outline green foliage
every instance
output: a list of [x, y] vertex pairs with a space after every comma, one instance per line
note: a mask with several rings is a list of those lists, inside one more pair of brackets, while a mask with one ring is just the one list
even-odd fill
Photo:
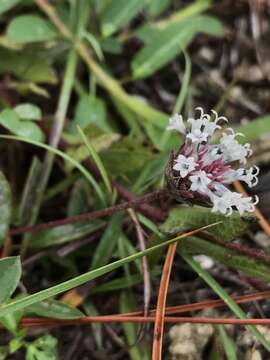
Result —
[[39, 303], [34, 304], [27, 308], [27, 313], [32, 314], [43, 317], [47, 317], [51, 318], [67, 320], [70, 319], [74, 319], [79, 318], [84, 316], [84, 314], [76, 308], [70, 306], [70, 305], [54, 300], [46, 300]]
[[0, 14], [2, 14], [7, 11], [11, 9], [21, 2], [23, 0], [1, 0], [0, 5]]
[[[123, 323], [123, 327], [124, 331], [129, 347], [129, 351], [130, 359], [135, 360], [139, 360], [144, 359], [138, 345], [136, 345], [137, 335], [138, 331], [138, 327], [137, 324], [126, 322], [128, 323]], [[133, 294], [129, 292], [122, 292], [120, 298], [120, 313], [128, 313], [134, 311], [135, 307], [134, 294]]]
[[151, 17], [155, 17], [157, 16], [165, 10], [167, 9], [170, 4], [170, 0], [148, 0], [146, 1], [147, 5], [147, 10], [148, 12]]
[[50, 335], [44, 335], [31, 343], [27, 344], [26, 359], [27, 360], [57, 360], [59, 359], [57, 349], [57, 339], [54, 337]]
[[263, 262], [240, 254], [236, 251], [222, 247], [222, 246], [197, 238], [193, 237], [188, 239], [188, 241], [183, 241], [183, 249], [189, 253], [194, 254], [204, 254], [210, 256], [219, 262], [223, 263], [227, 266], [243, 272], [250, 276], [263, 280], [267, 282], [270, 280], [270, 268], [269, 264]]
[[231, 216], [227, 217], [221, 214], [211, 212], [211, 210], [203, 207], [195, 207], [181, 206], [171, 210], [167, 219], [164, 224], [159, 228], [167, 234], [173, 234], [189, 230], [194, 227], [198, 228], [211, 223], [220, 222], [214, 229], [210, 228], [204, 231], [218, 239], [225, 241], [230, 241], [243, 234], [249, 227], [250, 219], [251, 221], [253, 216], [241, 217], [238, 212], [234, 212]]
[[144, 0], [120, 0], [116, 1], [111, 1], [109, 5], [105, 9], [101, 17], [101, 31], [104, 36], [109, 36], [116, 32], [120, 28], [128, 23], [131, 19], [137, 15], [140, 10], [144, 7]]
[[121, 214], [117, 214], [112, 216], [110, 221], [102, 237], [97, 246], [93, 255], [91, 264], [90, 268], [95, 269], [104, 265], [106, 265], [114, 253], [117, 245], [118, 238], [121, 234], [121, 230], [122, 216]]
[[28, 138], [35, 141], [41, 142], [44, 140], [44, 136], [41, 130], [34, 122], [26, 120], [21, 119], [16, 111], [11, 109], [4, 109], [0, 114], [0, 124], [6, 128], [14, 134], [21, 137]]
[[[9, 227], [29, 225], [96, 210], [122, 200], [113, 187], [112, 179], [137, 196], [164, 186], [164, 169], [170, 149], [180, 148], [181, 140], [178, 135], [166, 133], [169, 113], [180, 112], [186, 117], [202, 95], [200, 85], [191, 78], [194, 55], [194, 45], [188, 55], [186, 51], [195, 38], [212, 49], [211, 37], [223, 36], [222, 18], [203, 14], [211, 5], [211, 0], [197, 0], [184, 7], [183, 2], [168, 0], [118, 0], [44, 1], [44, 8], [32, 0], [1, 0], [0, 5], [2, 32], [0, 39], [0, 73], [2, 77], [0, 119], [3, 160], [1, 164], [12, 186], [13, 204], [11, 204], [11, 187], [0, 172], [0, 247], [8, 237]], [[214, 214], [208, 208], [180, 206], [169, 210], [167, 219], [161, 226], [138, 211], [138, 217], [149, 248], [139, 252], [133, 223], [124, 211], [102, 219], [65, 225], [28, 234], [21, 241], [29, 240], [31, 271], [26, 257], [23, 282], [29, 292], [13, 296], [21, 275], [20, 259], [16, 257], [0, 259], [0, 323], [11, 335], [11, 341], [0, 348], [0, 358], [11, 357], [19, 348], [26, 352], [26, 360], [58, 360], [57, 339], [47, 334], [30, 342], [19, 325], [22, 316], [30, 315], [69, 320], [85, 316], [80, 310], [54, 299], [59, 294], [101, 277], [91, 291], [91, 301], [81, 305], [87, 315], [98, 315], [104, 313], [101, 299], [112, 296], [112, 304], [125, 313], [136, 308], [135, 297], [142, 292], [143, 274], [141, 258], [147, 255], [152, 279], [161, 273], [160, 264], [167, 246], [182, 239], [178, 252], [227, 304], [238, 317], [245, 318], [244, 314], [215, 280], [195, 263], [192, 255], [205, 254], [228, 267], [264, 281], [270, 282], [270, 266], [266, 263], [210, 241], [220, 240], [229, 242], [242, 236], [248, 229], [254, 217], [240, 217], [236, 212], [230, 217]], [[149, 358], [148, 344], [138, 344], [139, 326], [127, 322], [123, 327], [129, 357], [133, 360]], [[254, 141], [270, 131], [269, 116], [262, 116], [236, 129], [246, 135], [245, 142]], [[236, 348], [221, 325], [218, 330], [227, 358], [236, 359]], [[103, 352], [107, 343], [101, 324], [92, 324], [96, 350]], [[215, 224], [202, 231], [205, 240], [197, 236], [187, 237], [177, 234], [209, 224]], [[269, 345], [256, 328], [248, 327], [268, 350]], [[96, 164], [102, 180], [92, 174], [89, 162]], [[12, 253], [16, 254], [22, 238], [14, 237]], [[88, 239], [93, 233], [102, 235], [89, 245]], [[40, 265], [34, 257], [49, 253]], [[39, 286], [42, 290], [33, 293], [32, 285]], [[164, 210], [175, 205], [165, 202]], [[195, 76], [200, 69], [197, 57]], [[53, 270], [47, 275], [52, 264], [58, 264]], [[62, 275], [58, 265], [68, 271]], [[59, 251], [52, 251], [56, 245], [60, 247]], [[28, 172], [26, 180], [20, 178]], [[172, 76], [177, 76], [171, 84]]]
[[94, 125], [104, 131], [111, 131], [111, 128], [107, 120], [106, 107], [104, 101], [92, 95], [85, 95], [87, 94], [81, 96], [79, 100], [75, 109], [75, 114], [74, 119], [73, 126], [78, 125], [84, 130], [90, 125]]
[[36, 83], [42, 83], [57, 84], [57, 77], [55, 71], [47, 59], [43, 56], [35, 51], [29, 50], [25, 50], [22, 52], [6, 50], [0, 49], [0, 73], [2, 74], [7, 72], [13, 74], [17, 77], [25, 81]]
[[83, 222], [81, 223], [64, 225], [52, 228], [53, 229], [43, 230], [36, 233], [31, 237], [31, 241], [30, 245], [34, 248], [45, 248], [45, 247], [58, 245], [73, 241], [82, 237], [87, 236], [99, 229], [105, 226], [105, 222], [98, 219], [91, 222]]
[[236, 129], [236, 132], [241, 132], [246, 137], [240, 137], [238, 138], [239, 142], [245, 143], [247, 142], [251, 142], [258, 139], [268, 133], [270, 133], [270, 116], [268, 115], [256, 119], [246, 124], [241, 126]]
[[170, 25], [163, 30], [154, 31], [156, 32], [152, 37], [151, 41], [137, 54], [132, 63], [133, 78], [143, 78], [151, 75], [173, 59], [182, 51], [186, 48], [198, 31], [199, 32], [204, 32], [216, 35], [222, 35], [222, 27], [219, 21], [214, 18], [206, 16], [199, 16], [194, 18], [176, 23]]
[[219, 325], [217, 326], [221, 342], [223, 345], [225, 352], [227, 360], [237, 360], [236, 344], [233, 341], [229, 336], [226, 331], [225, 327], [223, 325]]
[[149, 160], [153, 158], [153, 154], [151, 150], [143, 145], [139, 142], [134, 139], [128, 138], [124, 138], [119, 141], [113, 144], [108, 150], [101, 153], [101, 158], [105, 167], [109, 173], [113, 175], [126, 174], [131, 172], [136, 171], [140, 168]]
[[14, 109], [20, 119], [29, 120], [37, 120], [37, 121], [42, 119], [42, 113], [40, 108], [34, 104], [28, 103], [24, 103], [17, 105]]
[[57, 34], [51, 25], [50, 22], [37, 15], [20, 15], [22, 16], [15, 17], [9, 24], [6, 35], [9, 41], [16, 43], [28, 43], [46, 41], [53, 40]]
[[11, 216], [11, 190], [8, 182], [2, 172], [0, 172], [0, 215], [1, 213], [0, 220], [0, 246], [2, 246], [4, 241], [6, 238], [9, 227], [10, 220]]
[[6, 258], [0, 259], [0, 286], [1, 290], [0, 295], [0, 304], [3, 303], [8, 300], [15, 290], [17, 286], [21, 276], [21, 263], [19, 257], [10, 257]]

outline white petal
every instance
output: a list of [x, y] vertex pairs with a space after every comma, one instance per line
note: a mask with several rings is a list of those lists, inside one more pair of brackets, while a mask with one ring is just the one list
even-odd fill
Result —
[[169, 130], [175, 130], [183, 134], [185, 134], [186, 130], [183, 120], [182, 116], [178, 114], [174, 114], [169, 120], [169, 124], [166, 129]]

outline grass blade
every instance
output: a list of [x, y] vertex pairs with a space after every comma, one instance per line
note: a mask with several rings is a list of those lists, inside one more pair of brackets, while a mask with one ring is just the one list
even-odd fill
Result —
[[94, 147], [91, 143], [87, 138], [85, 134], [82, 129], [78, 126], [77, 125], [78, 131], [87, 148], [97, 167], [100, 173], [103, 180], [104, 184], [111, 199], [112, 199], [112, 189], [110, 181], [106, 170], [99, 156]]

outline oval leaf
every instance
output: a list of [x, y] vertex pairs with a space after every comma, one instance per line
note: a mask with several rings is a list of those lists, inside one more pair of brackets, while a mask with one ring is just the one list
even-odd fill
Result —
[[11, 212], [11, 192], [9, 184], [6, 179], [2, 172], [0, 172], [0, 215], [1, 213], [0, 220], [0, 245], [1, 247], [3, 243], [7, 235], [7, 234], [9, 227]]
[[0, 3], [0, 14], [1, 14], [9, 10], [19, 3], [20, 2], [22, 1], [20, 0], [1, 0]]
[[21, 119], [32, 120], [41, 120], [42, 115], [41, 111], [39, 107], [33, 104], [28, 103], [24, 103], [24, 104], [17, 105], [14, 109], [17, 114]]
[[40, 128], [34, 123], [30, 121], [22, 121], [14, 110], [10, 109], [4, 109], [0, 114], [0, 124], [14, 134], [32, 140], [40, 142], [44, 142], [44, 136]]
[[101, 22], [101, 28], [103, 36], [110, 36], [120, 28], [128, 23], [131, 19], [137, 15], [139, 11], [143, 8], [144, 4], [144, 0], [119, 0], [115, 1], [111, 1], [107, 7], [102, 15]]
[[27, 308], [27, 312], [30, 313], [40, 316], [58, 319], [74, 319], [83, 317], [84, 315], [82, 312], [75, 308], [70, 306], [70, 305], [54, 300], [44, 300]]
[[219, 21], [213, 17], [205, 16], [199, 16], [187, 20], [174, 23], [168, 26], [163, 30], [156, 31], [156, 32], [147, 45], [141, 50], [138, 53], [135, 57], [131, 65], [134, 78], [143, 78], [152, 74], [172, 60], [187, 47], [197, 32], [203, 32], [215, 35], [220, 35], [222, 32], [222, 27]]
[[56, 33], [49, 22], [41, 17], [36, 15], [22, 15], [13, 19], [8, 26], [6, 35], [9, 40], [16, 43], [26, 43], [46, 41], [52, 40], [56, 37]]
[[9, 299], [15, 290], [17, 286], [21, 276], [21, 265], [20, 258], [18, 257], [7, 257], [9, 258], [0, 259], [0, 303], [2, 303]]
[[39, 231], [31, 236], [31, 246], [35, 248], [42, 248], [50, 246], [53, 246], [73, 241], [82, 237], [88, 235], [101, 228], [105, 225], [105, 222], [99, 219], [91, 222], [84, 222], [73, 225], [73, 224], [64, 225], [55, 227], [51, 229]]

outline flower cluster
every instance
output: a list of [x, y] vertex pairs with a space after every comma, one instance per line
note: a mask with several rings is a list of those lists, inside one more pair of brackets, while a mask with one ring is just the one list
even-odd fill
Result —
[[254, 206], [258, 202], [258, 198], [253, 202], [251, 197], [243, 197], [241, 193], [233, 192], [226, 186], [237, 180], [243, 181], [250, 187], [255, 186], [258, 181], [257, 177], [259, 170], [257, 166], [246, 169], [244, 167], [236, 168], [237, 162], [241, 164], [246, 164], [246, 158], [252, 154], [252, 151], [249, 144], [242, 145], [237, 141], [237, 137], [244, 136], [240, 133], [235, 133], [231, 127], [222, 133], [219, 144], [211, 144], [210, 142], [215, 130], [221, 129], [221, 122], [227, 122], [226, 118], [218, 115], [213, 109], [212, 116], [205, 114], [202, 108], [196, 108], [201, 112], [200, 117], [196, 119], [190, 118], [187, 121], [187, 126], [185, 126], [182, 116], [177, 114], [170, 119], [167, 130], [176, 130], [185, 136], [185, 143], [173, 158], [172, 168], [173, 176], [179, 182], [185, 183], [185, 188], [190, 192], [194, 192], [210, 201], [213, 205], [212, 211], [221, 213], [226, 215], [230, 215], [235, 207], [241, 215], [246, 211], [250, 212], [254, 210]]

